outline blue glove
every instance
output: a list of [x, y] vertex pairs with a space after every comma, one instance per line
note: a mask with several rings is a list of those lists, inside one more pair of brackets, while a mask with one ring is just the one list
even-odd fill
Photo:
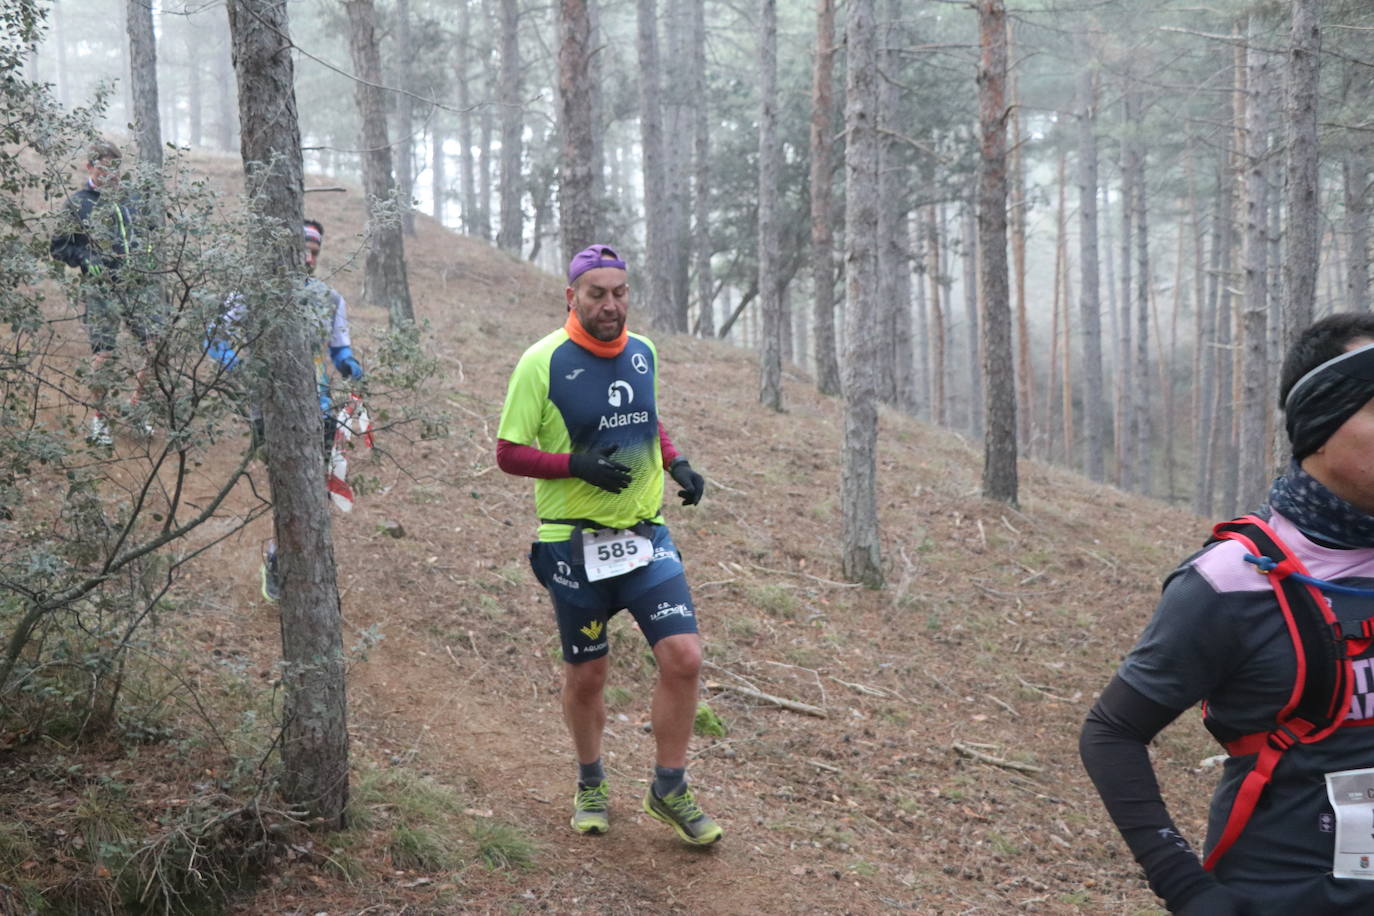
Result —
[[226, 342], [220, 339], [211, 339], [206, 341], [205, 348], [206, 354], [217, 361], [227, 369], [232, 371], [238, 367], [240, 361], [234, 349]]
[[345, 378], [360, 380], [363, 376], [363, 370], [361, 364], [353, 355], [350, 346], [342, 346], [340, 347], [330, 347], [330, 356], [335, 367]]

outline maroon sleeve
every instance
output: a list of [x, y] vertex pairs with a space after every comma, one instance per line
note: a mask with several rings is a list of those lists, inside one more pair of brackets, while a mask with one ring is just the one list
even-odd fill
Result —
[[497, 464], [502, 471], [514, 475], [546, 479], [559, 479], [571, 476], [569, 470], [570, 455], [562, 453], [551, 453], [542, 451], [531, 446], [517, 444], [503, 439], [498, 439], [497, 450]]
[[672, 443], [661, 421], [659, 421], [658, 428], [661, 452], [662, 464], [663, 468], [668, 468], [674, 460], [681, 456]]

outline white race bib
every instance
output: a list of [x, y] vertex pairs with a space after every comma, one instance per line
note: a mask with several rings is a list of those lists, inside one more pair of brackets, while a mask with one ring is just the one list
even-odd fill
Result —
[[594, 530], [583, 530], [583, 551], [585, 574], [589, 582], [622, 575], [650, 563], [653, 555], [652, 543], [646, 538], [628, 530], [606, 528]]
[[1333, 876], [1339, 878], [1374, 880], [1374, 767], [1325, 774], [1328, 796], [1335, 813], [1336, 823], [1333, 869]]

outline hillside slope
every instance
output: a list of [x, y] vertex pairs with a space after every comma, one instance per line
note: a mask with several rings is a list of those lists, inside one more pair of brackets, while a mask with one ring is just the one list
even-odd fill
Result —
[[[624, 614], [611, 625], [613, 665], [606, 758], [613, 785], [613, 831], [601, 839], [575, 836], [566, 825], [575, 768], [559, 710], [560, 659], [550, 610], [524, 559], [534, 528], [530, 482], [506, 477], [494, 465], [495, 432], [507, 376], [522, 349], [564, 320], [562, 283], [528, 265], [422, 218], [407, 251], [414, 301], [442, 370], [427, 396], [448, 414], [448, 437], [423, 440], [407, 427], [382, 436], [377, 455], [352, 470], [369, 484], [351, 515], [333, 515], [348, 645], [380, 638], [350, 669], [352, 753], [358, 772], [411, 772], [460, 792], [466, 817], [513, 825], [537, 845], [530, 866], [428, 874], [387, 861], [385, 848], [359, 851], [357, 869], [317, 867], [332, 854], [283, 863], [233, 909], [240, 914], [542, 912], [565, 913], [1152, 913], [1157, 909], [1077, 762], [1077, 730], [1088, 707], [1149, 614], [1162, 575], [1205, 534], [1196, 517], [1025, 461], [1020, 512], [978, 498], [981, 451], [955, 435], [884, 410], [881, 417], [880, 501], [889, 586], [874, 593], [842, 583], [838, 565], [840, 402], [817, 396], [805, 377], [787, 373], [784, 414], [758, 407], [754, 356], [720, 342], [660, 335], [663, 418], [675, 442], [709, 481], [700, 507], [666, 509], [692, 583], [707, 651], [707, 699], [729, 728], [725, 738], [694, 740], [690, 777], [727, 836], [715, 849], [690, 850], [637, 810], [653, 754], [646, 728], [652, 664]], [[267, 519], [205, 555], [196, 587], [217, 598], [198, 607], [181, 631], [192, 652], [239, 660], [247, 678], [269, 681], [278, 650], [277, 614], [257, 593], [258, 544], [271, 535]], [[360, 261], [344, 262], [363, 215], [354, 193], [310, 195], [309, 210], [330, 228], [322, 269], [349, 299], [356, 347], [367, 362], [369, 330], [384, 326], [385, 315], [360, 304]], [[1154, 755], [1182, 830], [1200, 838], [1212, 773], [1197, 766], [1214, 748], [1192, 716], [1159, 740]], [[760, 701], [758, 692], [821, 708], [823, 718]], [[404, 538], [380, 535], [381, 522], [400, 522]], [[643, 304], [631, 311], [631, 328], [645, 329]]]

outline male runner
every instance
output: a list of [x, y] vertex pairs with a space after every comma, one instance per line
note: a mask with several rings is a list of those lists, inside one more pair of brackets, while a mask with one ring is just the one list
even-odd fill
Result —
[[[1340, 628], [1312, 624], [1330, 646], [1324, 659], [1304, 652], [1306, 665], [1334, 667], [1350, 646], [1349, 691], [1333, 706], [1330, 691], [1318, 700], [1335, 727], [1306, 729], [1295, 718], [1276, 728], [1282, 710], [1305, 709], [1294, 689], [1303, 682], [1291, 627], [1268, 575], [1258, 574], [1257, 556], [1238, 540], [1218, 540], [1185, 562], [1168, 580], [1153, 618], [1087, 717], [1080, 739], [1082, 759], [1113, 819], [1153, 888], [1171, 912], [1196, 916], [1327, 916], [1374, 913], [1374, 689], [1371, 654], [1358, 638], [1374, 613], [1374, 313], [1331, 315], [1304, 330], [1290, 348], [1283, 366], [1280, 391], [1293, 458], [1286, 472], [1275, 480], [1260, 516], [1314, 579]], [[1206, 725], [1230, 751], [1212, 800], [1206, 839], [1206, 868], [1174, 825], [1161, 796], [1146, 746], [1160, 730], [1201, 699], [1206, 701]], [[1312, 621], [1321, 606], [1309, 597], [1293, 611]], [[1264, 442], [1248, 442], [1246, 448], [1267, 449]]]
[[705, 482], [675, 450], [659, 422], [657, 408], [657, 351], [649, 339], [626, 331], [629, 291], [625, 262], [608, 245], [593, 245], [574, 256], [568, 268], [566, 324], [526, 350], [511, 376], [498, 432], [497, 461], [504, 472], [535, 478], [535, 506], [541, 524], [529, 558], [536, 577], [551, 595], [563, 647], [564, 669], [563, 709], [580, 767], [571, 826], [582, 834], [607, 832], [609, 789], [600, 754], [606, 715], [603, 692], [609, 666], [606, 624], [616, 612], [628, 608], [650, 645], [659, 667], [650, 712], [657, 756], [653, 778], [641, 805], [649, 815], [669, 825], [688, 844], [703, 846], [719, 841], [723, 830], [702, 811], [686, 781], [687, 750], [694, 723], [702, 655], [694, 608], [679, 555], [661, 515], [664, 468], [682, 488], [677, 492], [685, 506], [699, 503]]

